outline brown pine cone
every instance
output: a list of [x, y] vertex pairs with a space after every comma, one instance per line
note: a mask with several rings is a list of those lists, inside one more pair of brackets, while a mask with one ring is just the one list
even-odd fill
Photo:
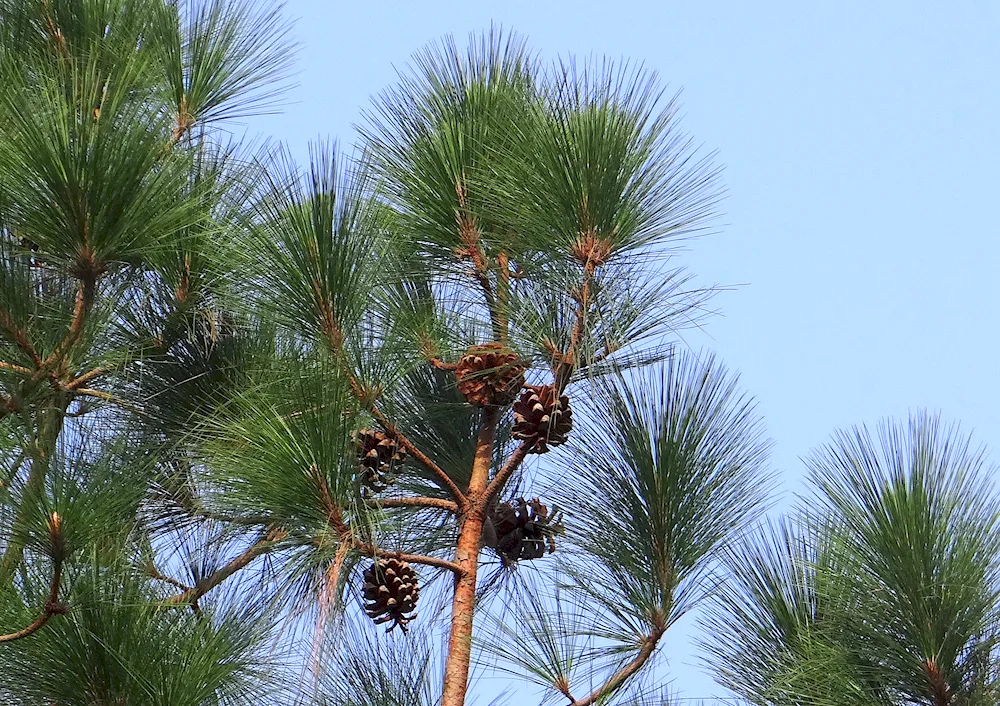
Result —
[[420, 593], [416, 573], [408, 563], [394, 558], [376, 560], [365, 572], [363, 594], [366, 602], [364, 608], [367, 614], [377, 625], [392, 621], [385, 632], [390, 632], [398, 625], [406, 632], [408, 623], [416, 617], [415, 608]]
[[490, 518], [496, 535], [496, 544], [495, 549], [505, 563], [511, 563], [523, 559], [536, 559], [555, 551], [555, 536], [563, 532], [562, 513], [555, 510], [551, 511], [537, 498], [527, 501], [523, 498], [518, 498], [512, 501], [498, 505], [493, 511]]
[[359, 468], [358, 482], [365, 488], [374, 493], [382, 492], [395, 480], [398, 469], [406, 460], [406, 453], [396, 440], [380, 430], [364, 429], [357, 433], [356, 439]]
[[536, 436], [537, 442], [530, 452], [535, 453], [546, 453], [550, 447], [565, 444], [572, 427], [572, 413], [568, 396], [564, 395], [555, 400], [554, 386], [549, 385], [527, 387], [513, 407], [514, 422], [511, 433], [514, 438], [525, 440]]
[[524, 382], [525, 365], [518, 355], [504, 345], [496, 342], [470, 348], [459, 361], [455, 370], [456, 381], [458, 389], [470, 404], [477, 406], [507, 406], [515, 400]]

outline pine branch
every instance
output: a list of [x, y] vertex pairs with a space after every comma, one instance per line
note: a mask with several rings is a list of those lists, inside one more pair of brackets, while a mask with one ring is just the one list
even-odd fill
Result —
[[583, 275], [579, 290], [573, 294], [578, 304], [568, 351], [561, 353], [557, 353], [553, 356], [556, 396], [561, 395], [568, 384], [576, 367], [576, 360], [581, 342], [586, 332], [586, 320], [589, 313], [593, 279], [596, 273], [597, 267], [603, 264], [603, 259], [606, 255], [605, 246], [596, 236], [591, 235], [578, 241], [574, 248], [574, 254], [583, 266]]
[[933, 706], [950, 706], [952, 699], [952, 693], [949, 685], [937, 662], [934, 658], [928, 658], [923, 665], [923, 670], [927, 679], [932, 699]]
[[356, 548], [363, 553], [382, 558], [392, 558], [411, 563], [415, 563], [443, 569], [454, 572], [457, 575], [462, 575], [465, 571], [457, 563], [436, 557], [385, 550], [366, 543], [355, 543]]
[[110, 393], [98, 390], [87, 388], [78, 388], [71, 391], [76, 395], [90, 397], [103, 400], [103, 401], [115, 404], [122, 408], [141, 416], [148, 416], [144, 411], [132, 404]]
[[454, 372], [459, 367], [457, 363], [448, 363], [437, 357], [432, 356], [428, 358], [428, 362], [436, 369], [450, 372]]
[[160, 572], [151, 561], [145, 568], [146, 573], [149, 577], [166, 583], [182, 591], [190, 591], [194, 589], [171, 577]]
[[82, 335], [90, 311], [93, 305], [96, 292], [96, 275], [88, 273], [81, 280], [77, 293], [69, 329], [66, 335], [51, 354], [43, 361], [36, 376], [43, 371], [54, 370], [62, 359], [79, 340]]
[[485, 495], [487, 502], [499, 493], [513, 474], [521, 465], [527, 456], [534, 447], [537, 440], [537, 435], [523, 441], [509, 458], [503, 467], [489, 484], [486, 489]]
[[[409, 454], [426, 468], [433, 473], [444, 486], [453, 496], [460, 507], [464, 506], [466, 500], [464, 495], [447, 473], [442, 469], [401, 432], [374, 404], [370, 404], [369, 409], [372, 415], [389, 436], [399, 444], [404, 447]], [[362, 401], [367, 398], [354, 375], [349, 373], [350, 388], [357, 398]], [[331, 345], [335, 345], [338, 341], [342, 341], [342, 337], [330, 336]], [[336, 346], [335, 351], [340, 348]]]
[[[412, 442], [371, 402], [367, 402], [368, 410], [389, 436], [406, 450], [411, 456], [432, 473], [453, 496], [460, 510], [465, 507], [466, 497], [446, 472]], [[334, 320], [330, 307], [326, 306], [322, 317], [323, 327], [331, 353], [341, 364], [347, 374], [351, 391], [360, 402], [365, 403], [368, 398], [357, 379], [344, 360], [343, 348], [344, 336]]]
[[457, 515], [459, 511], [458, 505], [454, 502], [439, 498], [423, 497], [398, 497], [396, 498], [389, 498], [372, 500], [369, 504], [374, 507], [386, 508], [397, 507], [417, 507], [438, 509], [447, 511]]
[[277, 547], [281, 540], [287, 536], [286, 531], [279, 529], [272, 529], [267, 535], [257, 541], [246, 550], [210, 575], [202, 579], [193, 587], [169, 598], [165, 602], [172, 605], [177, 604], [192, 604], [231, 576], [244, 568], [258, 557], [268, 553]]
[[[69, 608], [58, 601], [62, 567], [62, 558], [57, 554], [53, 559], [53, 569], [50, 587], [49, 596], [39, 617], [29, 625], [18, 631], [0, 636], [0, 643], [15, 641], [33, 634], [45, 626], [54, 615], [61, 615], [69, 612]], [[50, 535], [54, 544], [62, 543], [60, 529], [60, 519], [58, 513], [52, 513], [50, 529]]]
[[[45, 483], [49, 470], [49, 461], [61, 432], [63, 421], [69, 401], [64, 400], [60, 409], [50, 410], [57, 415], [54, 429], [44, 419], [39, 425], [39, 437], [36, 441], [34, 449], [30, 452], [32, 461], [23, 492], [26, 496], [38, 491]], [[15, 536], [9, 540], [0, 563], [0, 583], [9, 583], [24, 558], [24, 543]], [[29, 506], [21, 502], [15, 515], [13, 527], [21, 527], [26, 521]], [[61, 541], [58, 536], [60, 521], [58, 513], [53, 513], [50, 524], [53, 542]]]
[[[342, 546], [352, 546], [362, 552], [379, 557], [394, 558], [404, 561], [432, 566], [449, 570], [460, 574], [463, 570], [459, 565], [446, 560], [428, 556], [388, 551], [371, 544], [358, 541], [354, 536], [350, 527], [344, 522], [341, 509], [335, 504], [323, 479], [319, 477], [319, 486], [328, 517], [329, 524], [339, 537]], [[401, 498], [398, 500], [436, 501], [430, 498]], [[457, 506], [447, 501], [440, 501], [450, 505], [457, 510]]]
[[95, 379], [109, 372], [108, 368], [102, 367], [98, 367], [82, 374], [64, 385], [64, 389], [71, 390], [75, 390], [86, 385]]
[[[389, 436], [402, 446], [409, 454], [431, 472], [454, 497], [460, 511], [466, 506], [467, 498], [446, 472], [442, 469], [392, 424], [378, 408], [371, 406], [370, 411], [376, 420]], [[352, 390], [356, 383], [352, 379]]]
[[[468, 258], [473, 263], [473, 275], [483, 293], [490, 316], [494, 337], [499, 342], [505, 341], [507, 334], [507, 322], [499, 309], [497, 294], [494, 290], [490, 280], [488, 266], [479, 245], [480, 231], [470, 216], [460, 216], [458, 224], [459, 236], [463, 246], [456, 249], [456, 253], [460, 259]], [[464, 189], [459, 185], [457, 190], [459, 207], [465, 209]]]
[[461, 706], [465, 703], [470, 665], [479, 553], [487, 504], [486, 492], [489, 482], [489, 472], [493, 457], [499, 413], [495, 407], [486, 407], [480, 427], [469, 485], [469, 501], [462, 509], [463, 517], [455, 555], [455, 562], [461, 570], [457, 575], [454, 592], [448, 650], [444, 678], [444, 688], [441, 699], [442, 706]]
[[38, 354], [29, 340], [25, 331], [15, 324], [6, 311], [0, 309], [0, 326], [6, 329], [16, 343], [32, 360], [37, 368], [41, 368], [43, 363], [42, 359]]
[[653, 654], [660, 639], [667, 629], [661, 626], [656, 626], [643, 640], [639, 652], [633, 660], [611, 675], [605, 683], [583, 698], [572, 700], [570, 706], [591, 706], [602, 701], [622, 687], [626, 681], [639, 671]]
[[0, 362], [0, 369], [4, 369], [19, 373], [23, 375], [30, 376], [34, 374], [33, 371], [25, 367], [1, 361]]

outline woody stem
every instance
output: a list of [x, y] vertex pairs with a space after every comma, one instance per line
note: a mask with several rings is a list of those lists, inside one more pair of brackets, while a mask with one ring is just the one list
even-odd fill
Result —
[[468, 494], [454, 560], [460, 570], [456, 577], [451, 624], [441, 706], [463, 706], [466, 698], [470, 665], [479, 550], [487, 504], [487, 490], [499, 415], [497, 409], [487, 407], [479, 431]]

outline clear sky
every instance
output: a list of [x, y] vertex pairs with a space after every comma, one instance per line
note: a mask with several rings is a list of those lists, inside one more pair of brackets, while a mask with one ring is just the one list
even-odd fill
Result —
[[[496, 22], [525, 35], [543, 56], [601, 54], [641, 61], [682, 93], [683, 127], [709, 149], [717, 149], [729, 192], [718, 234], [695, 241], [681, 257], [703, 284], [741, 285], [714, 300], [722, 315], [707, 320], [704, 332], [684, 332], [687, 345], [714, 348], [759, 401], [775, 444], [774, 462], [790, 495], [803, 475], [799, 458], [841, 426], [875, 421], [925, 407], [961, 422], [1000, 459], [1000, 338], [997, 309], [1000, 257], [996, 215], [1000, 197], [1000, 3], [995, 0], [877, 0], [832, 2], [668, 0], [466, 2], [425, 1], [345, 3], [322, 0], [291, 0], [286, 8], [301, 44], [298, 85], [284, 114], [253, 119], [249, 129], [283, 141], [304, 158], [308, 140], [325, 136], [350, 145], [360, 112], [422, 45], [449, 32], [462, 39]], [[679, 635], [667, 634], [668, 663], [659, 671], [687, 699], [720, 692], [697, 667], [684, 624]]]

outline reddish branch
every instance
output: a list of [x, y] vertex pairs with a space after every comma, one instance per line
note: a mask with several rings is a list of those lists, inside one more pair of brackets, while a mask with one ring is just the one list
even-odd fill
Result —
[[553, 350], [553, 368], [557, 394], [562, 394], [577, 366], [580, 346], [586, 332], [586, 321], [591, 307], [592, 283], [598, 268], [606, 263], [612, 249], [612, 242], [601, 237], [591, 229], [581, 233], [570, 249], [570, 254], [583, 268], [583, 275], [579, 289], [573, 291], [572, 295], [577, 303], [576, 319], [571, 334], [568, 351], [562, 352]]
[[6, 311], [0, 309], [0, 326], [6, 329], [18, 346], [30, 357], [37, 368], [41, 367], [43, 362], [28, 339], [25, 331], [17, 326]]
[[573, 700], [569, 706], [590, 706], [599, 702], [619, 689], [627, 680], [638, 672], [643, 667], [654, 652], [660, 639], [665, 632], [665, 627], [657, 626], [643, 639], [638, 653], [635, 658], [613, 674], [609, 678], [605, 683], [583, 698]]
[[401, 432], [375, 405], [347, 365], [343, 352], [344, 335], [336, 323], [331, 309], [327, 303], [320, 303], [320, 322], [332, 354], [340, 362], [348, 376], [349, 384], [352, 392], [359, 401], [368, 406], [370, 412], [387, 434], [401, 446], [418, 462], [431, 472], [452, 495], [460, 508], [464, 506], [466, 500], [465, 496], [448, 474]]
[[115, 404], [140, 416], [148, 416], [146, 412], [132, 404], [107, 392], [85, 388], [78, 388], [70, 391], [76, 395], [95, 398], [111, 403]]
[[181, 96], [180, 104], [178, 108], [176, 124], [172, 132], [170, 141], [168, 144], [168, 150], [178, 143], [188, 132], [194, 124], [194, 117], [190, 111], [187, 94]]
[[436, 357], [429, 357], [428, 360], [434, 368], [445, 371], [455, 371], [458, 367], [458, 363], [448, 363]]
[[95, 379], [109, 372], [107, 368], [99, 367], [91, 370], [81, 375], [64, 385], [64, 389], [69, 390], [75, 390], [86, 385]]
[[53, 20], [49, 11], [47, 0], [43, 0], [42, 5], [45, 14], [46, 26], [46, 30], [56, 47], [56, 50], [63, 59], [69, 59], [69, 54], [65, 38], [62, 33]]
[[1, 361], [0, 362], [0, 369], [4, 369], [13, 371], [23, 375], [31, 376], [34, 372], [28, 368], [21, 366]]
[[380, 499], [372, 502], [373, 505], [384, 508], [403, 507], [411, 507], [430, 508], [444, 510], [456, 514], [458, 513], [458, 505], [454, 502], [445, 499], [426, 497], [399, 497]]
[[96, 292], [96, 276], [89, 275], [81, 279], [75, 302], [69, 329], [66, 335], [53, 352], [41, 365], [41, 369], [52, 370], [56, 368], [59, 362], [71, 348], [75, 345], [82, 335], [88, 315], [92, 307]]
[[928, 658], [924, 663], [923, 668], [928, 680], [928, 684], [932, 699], [933, 706], [950, 706], [952, 699], [952, 693], [949, 685], [935, 658]]
[[[45, 626], [54, 615], [61, 615], [69, 612], [69, 608], [59, 602], [58, 597], [61, 579], [62, 561], [57, 552], [57, 557], [53, 559], [53, 570], [49, 594], [41, 614], [28, 626], [15, 632], [0, 636], [0, 643], [14, 641], [29, 636]], [[60, 527], [60, 519], [58, 513], [52, 513], [49, 529], [53, 546], [58, 546], [62, 544], [62, 539]]]
[[146, 566], [146, 573], [149, 577], [166, 583], [182, 591], [190, 591], [192, 588], [173, 578], [161, 572], [151, 563]]
[[390, 422], [380, 410], [373, 406], [369, 409], [376, 420], [389, 436], [402, 446], [413, 458], [430, 471], [447, 490], [451, 493], [460, 510], [466, 505], [466, 497], [446, 472], [416, 446]]
[[[495, 339], [502, 342], [506, 339], [508, 324], [489, 276], [489, 267], [485, 256], [479, 245], [481, 234], [474, 218], [464, 213], [459, 213], [457, 220], [459, 238], [462, 244], [454, 250], [460, 260], [469, 259], [473, 266], [473, 276], [481, 288], [490, 316]], [[464, 187], [459, 183], [456, 187], [460, 211], [465, 211], [465, 200]]]
[[513, 474], [520, 466], [537, 441], [537, 436], [533, 436], [532, 438], [524, 440], [508, 459], [503, 467], [496, 475], [487, 487], [485, 494], [487, 502], [500, 492]]
[[392, 558], [411, 563], [415, 563], [448, 570], [460, 575], [463, 571], [461, 567], [454, 562], [439, 558], [425, 555], [412, 554], [385, 550], [370, 544], [358, 542], [354, 545], [362, 553], [383, 558]]

